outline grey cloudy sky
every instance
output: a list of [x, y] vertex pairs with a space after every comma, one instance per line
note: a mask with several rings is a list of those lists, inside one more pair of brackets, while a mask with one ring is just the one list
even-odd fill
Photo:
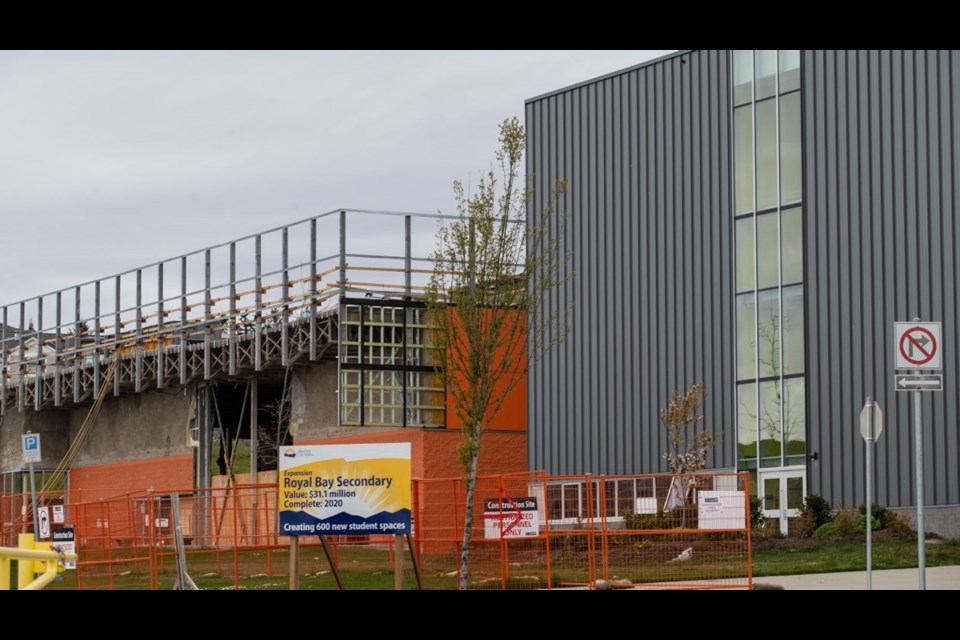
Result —
[[97, 53], [46, 52], [0, 53], [0, 206], [3, 236], [0, 302], [8, 303], [341, 207], [432, 212], [451, 208], [451, 181], [474, 176], [491, 161], [499, 121], [508, 116], [523, 116], [524, 99], [668, 53], [663, 51], [514, 52], [171, 52]]

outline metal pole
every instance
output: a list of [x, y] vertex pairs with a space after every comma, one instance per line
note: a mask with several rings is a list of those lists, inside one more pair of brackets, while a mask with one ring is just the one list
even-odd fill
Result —
[[[121, 318], [121, 303], [122, 281], [121, 276], [115, 276], [115, 294], [114, 325], [114, 340], [111, 355], [116, 355], [121, 353], [121, 331], [122, 327]], [[114, 376], [114, 396], [120, 396], [120, 384], [122, 369], [122, 364], [118, 361], [117, 369]]]
[[412, 262], [411, 222], [411, 216], [405, 216], [404, 221], [405, 245], [404, 261], [405, 284], [405, 299], [409, 300], [412, 295]]
[[203, 335], [204, 343], [203, 366], [204, 373], [203, 380], [210, 380], [212, 376], [211, 365], [211, 352], [212, 342], [211, 327], [212, 319], [211, 270], [211, 249], [205, 250], [205, 272], [204, 315], [204, 331]]
[[280, 317], [282, 321], [281, 330], [281, 365], [285, 367], [289, 365], [289, 276], [288, 265], [289, 261], [288, 238], [288, 228], [284, 227], [281, 234], [282, 244], [282, 259], [281, 290], [282, 304]]
[[236, 243], [231, 243], [229, 252], [230, 268], [230, 290], [228, 330], [229, 335], [228, 352], [229, 363], [228, 370], [230, 376], [235, 376], [237, 372], [237, 364], [236, 360], [237, 352], [237, 334], [238, 330], [237, 317], [236, 263]]
[[257, 484], [259, 436], [258, 433], [258, 378], [252, 377], [250, 380], [250, 421], [249, 425], [250, 435], [250, 471], [252, 484]]
[[80, 382], [81, 376], [80, 371], [82, 364], [83, 358], [81, 349], [82, 345], [81, 332], [81, 287], [75, 287], [75, 315], [74, 336], [73, 351], [74, 349], [73, 368], [74, 372], [73, 395], [74, 404], [79, 404], [81, 386]]
[[317, 320], [316, 316], [317, 306], [317, 219], [312, 219], [310, 225], [310, 278], [310, 306], [309, 329], [309, 360], [314, 361], [317, 359]]
[[255, 236], [255, 305], [254, 318], [255, 322], [254, 345], [255, 350], [254, 363], [254, 367], [255, 371], [262, 371], [262, 296], [263, 292], [262, 285], [262, 240], [260, 235]]
[[62, 356], [62, 334], [61, 330], [62, 316], [62, 291], [57, 291], [55, 298], [55, 310], [56, 320], [55, 332], [54, 389], [54, 406], [61, 407], [62, 400], [61, 393], [62, 363], [66, 361]]
[[158, 292], [156, 332], [157, 345], [156, 346], [156, 381], [157, 389], [162, 389], [165, 387], [164, 354], [164, 346], [165, 339], [164, 330], [166, 313], [164, 309], [164, 290], [163, 271], [164, 263], [158, 263], [157, 276], [157, 288]]
[[5, 305], [2, 309], [2, 321], [0, 321], [0, 416], [5, 414], [7, 383], [7, 331], [8, 309]]
[[43, 296], [37, 298], [37, 320], [35, 334], [37, 341], [37, 358], [35, 366], [35, 378], [34, 405], [35, 411], [40, 411], [42, 404], [42, 394], [43, 390], [42, 381], [44, 356], [43, 355]]
[[[250, 484], [259, 484], [258, 477], [258, 444], [259, 440], [258, 433], [258, 380], [255, 376], [249, 380], [250, 390], [250, 408], [249, 429], [250, 435], [249, 439], [250, 455]], [[255, 545], [257, 542], [258, 521], [257, 517], [258, 493], [254, 490], [251, 496], [251, 522], [250, 529]]]
[[94, 373], [93, 384], [93, 398], [99, 397], [100, 387], [100, 369], [101, 325], [101, 281], [97, 280], [94, 285], [95, 292], [94, 331], [94, 356], [93, 369]]
[[142, 371], [143, 357], [142, 340], [143, 336], [142, 332], [143, 328], [142, 299], [142, 269], [136, 270], [136, 304], [135, 335], [136, 339], [135, 356], [135, 392], [139, 394], [142, 390]]
[[874, 430], [874, 406], [871, 398], [867, 397], [865, 406], [869, 407], [869, 430], [870, 438], [865, 440], [866, 450], [866, 503], [867, 507], [866, 518], [866, 560], [867, 590], [872, 590], [872, 477], [872, 452], [875, 435]]
[[[923, 460], [922, 423], [921, 398], [921, 393], [919, 389], [913, 392], [915, 431], [915, 451], [917, 510], [918, 559], [919, 579], [919, 590], [926, 590], [925, 569], [925, 538], [924, 515], [924, 483]], [[920, 322], [920, 317], [914, 317], [913, 322]], [[915, 374], [921, 374], [921, 370], [915, 370]]]
[[[30, 462], [28, 466], [29, 470], [31, 496], [34, 539], [35, 541], [39, 541], [38, 521], [38, 513], [36, 495], [35, 482], [34, 463]], [[27, 434], [32, 433], [28, 429]]]
[[340, 256], [339, 269], [339, 293], [342, 301], [346, 294], [346, 211], [340, 210], [339, 233], [339, 252]]

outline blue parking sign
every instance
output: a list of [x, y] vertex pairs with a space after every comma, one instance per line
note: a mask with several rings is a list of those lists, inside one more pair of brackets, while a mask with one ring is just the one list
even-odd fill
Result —
[[25, 464], [40, 463], [42, 458], [40, 440], [40, 434], [27, 433], [22, 436], [22, 445], [23, 461]]

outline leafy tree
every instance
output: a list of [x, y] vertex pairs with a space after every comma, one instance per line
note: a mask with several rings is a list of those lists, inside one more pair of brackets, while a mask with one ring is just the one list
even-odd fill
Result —
[[526, 135], [517, 118], [505, 120], [500, 126], [499, 147], [496, 153], [496, 168], [483, 175], [473, 192], [468, 192], [460, 181], [453, 182], [458, 217], [447, 225], [441, 221], [432, 258], [433, 270], [427, 290], [427, 306], [432, 326], [436, 369], [450, 399], [447, 410], [455, 412], [464, 428], [457, 454], [464, 470], [466, 493], [463, 541], [460, 563], [460, 589], [467, 588], [477, 468], [483, 433], [502, 408], [505, 400], [525, 377], [528, 365], [565, 338], [568, 309], [545, 310], [544, 295], [566, 279], [565, 266], [569, 258], [558, 242], [565, 217], [556, 213], [556, 202], [567, 186], [562, 180], [554, 187], [547, 207], [531, 216], [531, 224], [527, 225], [527, 209], [532, 192], [525, 184], [521, 172]]

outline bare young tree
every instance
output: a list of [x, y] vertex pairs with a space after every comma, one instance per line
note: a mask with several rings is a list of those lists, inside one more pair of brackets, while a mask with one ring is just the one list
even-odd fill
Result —
[[500, 124], [499, 148], [496, 153], [496, 168], [484, 174], [473, 192], [468, 193], [460, 181], [453, 183], [458, 217], [453, 223], [439, 226], [427, 299], [437, 372], [451, 400], [447, 410], [454, 412], [463, 424], [463, 438], [458, 447], [458, 458], [464, 469], [466, 492], [463, 540], [460, 561], [460, 589], [467, 588], [478, 459], [484, 430], [500, 411], [507, 397], [525, 377], [529, 365], [566, 337], [568, 308], [549, 310], [543, 304], [546, 294], [569, 277], [565, 269], [569, 257], [558, 241], [565, 217], [556, 213], [558, 197], [567, 189], [563, 180], [551, 192], [548, 206], [534, 214], [527, 225], [527, 208], [531, 194], [521, 174], [526, 135], [520, 122], [514, 117]]
[[702, 429], [698, 431], [697, 426], [703, 418], [700, 411], [706, 396], [703, 383], [697, 382], [690, 387], [687, 392], [681, 395], [674, 391], [667, 407], [660, 410], [660, 420], [668, 432], [670, 451], [663, 454], [670, 472], [678, 476], [678, 484], [682, 494], [681, 499], [685, 502], [690, 489], [695, 488], [698, 483], [695, 474], [706, 467], [708, 454], [719, 441], [719, 436]]

